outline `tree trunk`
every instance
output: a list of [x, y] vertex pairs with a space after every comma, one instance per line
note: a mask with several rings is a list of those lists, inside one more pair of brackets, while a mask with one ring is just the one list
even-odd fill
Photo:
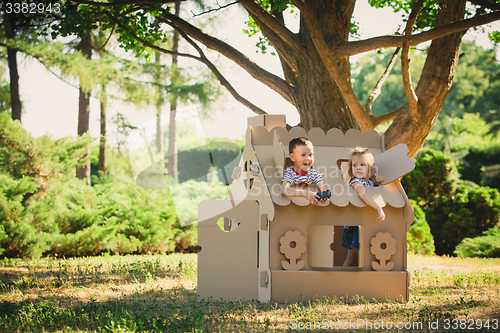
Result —
[[[78, 129], [78, 135], [81, 136], [89, 131], [90, 102], [89, 93], [85, 92], [80, 85], [79, 94], [79, 106]], [[92, 51], [91, 35], [89, 33], [88, 36], [82, 39], [80, 43], [79, 48], [83, 55], [87, 56], [87, 59], [91, 59]], [[91, 167], [90, 160], [82, 166], [77, 168], [77, 178], [82, 179], [87, 179], [87, 185], [91, 185], [90, 177]], [[90, 156], [90, 147], [88, 145], [87, 152], [83, 157]]]
[[[176, 87], [179, 73], [177, 64], [178, 60], [176, 55], [172, 56], [171, 84], [175, 91], [171, 91], [170, 100], [170, 109], [169, 132], [168, 162], [167, 168], [169, 176], [177, 180], [178, 178], [178, 158], [177, 154], [176, 131], [176, 113], [178, 98]], [[179, 33], [174, 29], [173, 40], [173, 51], [178, 53], [179, 47]], [[180, 9], [180, 2], [175, 3], [175, 15], [179, 17]]]
[[[356, 121], [345, 101], [337, 85], [332, 80], [327, 69], [313, 43], [307, 27], [303, 19], [301, 19], [299, 37], [301, 46], [303, 50], [300, 55], [296, 57], [297, 69], [295, 76], [294, 97], [294, 104], [298, 111], [301, 118], [301, 126], [307, 129], [314, 127], [319, 127], [326, 131], [333, 127], [340, 128], [343, 132], [356, 127]], [[333, 3], [324, 1], [311, 1], [309, 4], [323, 30], [324, 38], [347, 40], [350, 26], [350, 20], [354, 7], [354, 1], [337, 0]], [[348, 80], [350, 80], [350, 64], [348, 58], [338, 60], [338, 65]], [[330, 11], [331, 6], [339, 10]]]
[[156, 95], [155, 98], [156, 120], [156, 144], [157, 152], [161, 154], [161, 158], [163, 159], [164, 149], [163, 150], [164, 142], [164, 136], [161, 124], [161, 112], [163, 101], [162, 90], [161, 83], [163, 82], [163, 78], [160, 59], [161, 54], [159, 51], [155, 51], [155, 63], [157, 67], [156, 70], [156, 80], [157, 85], [155, 87], [155, 91]]
[[10, 79], [10, 95], [11, 99], [12, 119], [21, 121], [21, 117], [22, 105], [20, 98], [19, 87], [19, 77], [17, 63], [17, 49], [7, 48], [8, 56], [8, 60]]
[[99, 177], [100, 177], [105, 175], [107, 170], [107, 150], [106, 141], [107, 132], [106, 124], [107, 126], [106, 119], [106, 111], [107, 105], [106, 88], [106, 84], [102, 84], [101, 92], [100, 109], [100, 135], [99, 158], [98, 165]]
[[[278, 41], [274, 44], [283, 63], [293, 55], [293, 61], [287, 63], [295, 65], [295, 75], [285, 75], [294, 78], [293, 87], [293, 103], [301, 117], [301, 126], [307, 129], [319, 127], [325, 130], [336, 127], [344, 131], [357, 127], [356, 120], [352, 113], [353, 105], [347, 103], [338, 87], [338, 83], [331, 77], [325, 64], [311, 38], [311, 24], [307, 25], [305, 15], [301, 14], [300, 30], [298, 34], [300, 50], [295, 52], [283, 47], [281, 41], [271, 34], [266, 35], [271, 42]], [[385, 134], [387, 149], [403, 141], [409, 148], [411, 156], [415, 156], [423, 144], [437, 117], [449, 91], [458, 59], [458, 52], [464, 31], [436, 39], [432, 42], [416, 93], [419, 99], [417, 119], [412, 119], [407, 105], [403, 107], [396, 119]], [[335, 46], [344, 46], [348, 39], [349, 28], [355, 0], [315, 0], [306, 3], [321, 30], [322, 37], [329, 48], [335, 50]], [[465, 12], [465, 0], [446, 2], [438, 15], [437, 27], [463, 19]], [[350, 65], [347, 58], [336, 57], [335, 60], [346, 81], [350, 82]], [[263, 33], [267, 33], [264, 27]]]
[[[20, 98], [19, 87], [19, 78], [17, 62], [17, 49], [13, 48], [7, 47], [7, 54], [9, 71], [10, 79], [10, 95], [11, 101], [12, 119], [21, 121], [21, 117], [22, 105]], [[15, 39], [15, 34], [10, 23], [9, 15], [5, 13], [4, 20], [4, 26], [7, 39]]]

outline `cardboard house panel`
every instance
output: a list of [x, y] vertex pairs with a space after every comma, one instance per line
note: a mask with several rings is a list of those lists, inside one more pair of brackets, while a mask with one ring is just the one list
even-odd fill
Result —
[[325, 143], [326, 146], [333, 147], [345, 147], [346, 143], [344, 134], [341, 129], [336, 128], [332, 128], [326, 132]]
[[[270, 117], [266, 115], [249, 119], [245, 148], [240, 163], [233, 173], [233, 182], [228, 200], [199, 205], [199, 238], [202, 249], [199, 255], [198, 296], [227, 299], [254, 298], [259, 300], [280, 302], [327, 297], [357, 295], [370, 299], [379, 299], [389, 295], [389, 299], [407, 299], [409, 282], [406, 266], [406, 235], [413, 220], [413, 211], [399, 179], [414, 167], [413, 160], [407, 157], [406, 147], [396, 147], [385, 151], [383, 135], [374, 131], [361, 132], [352, 129], [344, 133], [336, 128], [327, 131], [317, 128], [307, 131], [301, 128], [285, 129], [284, 117]], [[288, 142], [299, 135], [309, 138], [315, 146], [315, 169], [323, 175], [324, 183], [334, 193], [329, 201], [321, 205], [312, 205], [304, 198], [288, 198], [281, 195], [281, 181], [284, 169], [291, 164], [288, 154]], [[365, 146], [374, 155], [381, 174], [391, 180], [376, 188], [366, 188], [367, 193], [384, 208], [386, 219], [382, 222], [377, 221], [378, 213], [362, 201], [346, 179], [347, 165], [351, 149], [357, 146]], [[359, 226], [360, 247], [357, 266], [343, 267], [347, 251], [341, 245], [344, 226]], [[239, 226], [226, 234], [216, 225], [218, 215]], [[215, 260], [221, 256], [229, 260]], [[309, 190], [318, 190], [313, 184]], [[238, 255], [246, 259], [240, 261]]]
[[268, 115], [264, 116], [259, 116], [249, 117], [247, 121], [248, 126], [250, 127], [263, 126], [270, 130], [276, 127], [286, 127], [286, 116], [284, 115]]
[[[281, 262], [286, 259], [285, 255], [279, 251], [281, 238], [289, 231], [299, 231], [301, 235], [308, 236], [308, 232], [311, 227], [322, 226], [361, 226], [363, 230], [366, 241], [360, 240], [360, 251], [363, 251], [365, 260], [357, 267], [341, 267], [345, 258], [335, 263], [332, 270], [372, 270], [371, 262], [378, 260], [371, 252], [371, 240], [380, 232], [390, 232], [396, 240], [406, 233], [406, 225], [398, 222], [402, 216], [401, 210], [389, 206], [385, 208], [386, 221], [382, 222], [377, 221], [376, 211], [369, 207], [358, 208], [352, 205], [345, 207], [337, 207], [331, 204], [327, 207], [310, 206], [302, 207], [292, 204], [285, 207], [278, 207], [276, 211], [276, 218], [270, 225], [270, 270], [280, 270]], [[308, 264], [309, 246], [297, 260], [305, 260], [304, 270], [316, 270]], [[400, 256], [401, 253], [397, 252], [388, 261], [399, 261], [394, 268], [401, 269], [405, 268]], [[341, 243], [332, 242], [332, 253], [341, 249]], [[404, 247], [402, 243], [397, 242], [396, 249]], [[307, 239], [312, 242], [315, 239]], [[327, 250], [328, 255], [332, 254]]]
[[[309, 272], [295, 271], [291, 272], [283, 271], [275, 272], [272, 284], [273, 294], [272, 302], [287, 303], [304, 300], [322, 300], [342, 297], [348, 301], [351, 297], [362, 297], [366, 300], [371, 301], [385, 301], [387, 297], [391, 300], [408, 300], [408, 289], [407, 285], [408, 277], [406, 272], [375, 272], [375, 271], [359, 273], [360, 272], [331, 272], [313, 271]], [[387, 294], [381, 294], [380, 290], [384, 290]]]
[[267, 146], [272, 145], [273, 136], [271, 135], [270, 134], [267, 128], [262, 126], [254, 126], [256, 127], [251, 127], [252, 135], [252, 143], [253, 147], [263, 145]]
[[[258, 299], [258, 284], [259, 280], [258, 269], [258, 223], [255, 222], [260, 214], [257, 201], [244, 200], [236, 206], [218, 214], [207, 214], [211, 216], [198, 225], [198, 242], [201, 248], [198, 258], [198, 295], [200, 299], [210, 297], [227, 300], [248, 299]], [[221, 201], [204, 201], [198, 206], [203, 215], [208, 211], [220, 211], [216, 206], [221, 205]], [[233, 231], [224, 232], [218, 225], [217, 221], [224, 217], [229, 218], [238, 225]]]

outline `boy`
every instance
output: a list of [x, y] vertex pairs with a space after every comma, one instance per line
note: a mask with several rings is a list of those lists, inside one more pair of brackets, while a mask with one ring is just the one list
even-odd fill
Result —
[[327, 202], [327, 198], [321, 200], [317, 192], [310, 191], [307, 189], [300, 189], [292, 188], [291, 185], [302, 184], [316, 184], [320, 192], [327, 190], [326, 186], [324, 185], [322, 176], [313, 169], [311, 168], [314, 161], [314, 149], [312, 144], [308, 139], [301, 137], [290, 140], [289, 147], [289, 156], [294, 165], [293, 167], [290, 167], [285, 170], [282, 182], [282, 195], [290, 197], [303, 197], [309, 200], [313, 204], [317, 204], [320, 202]]

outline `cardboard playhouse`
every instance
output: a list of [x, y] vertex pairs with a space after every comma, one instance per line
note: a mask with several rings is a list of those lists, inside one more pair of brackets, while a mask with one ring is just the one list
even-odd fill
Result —
[[[368, 300], [408, 299], [409, 277], [407, 270], [407, 233], [414, 218], [414, 213], [399, 179], [414, 168], [414, 161], [407, 156], [408, 150], [404, 143], [385, 151], [383, 134], [370, 130], [362, 134], [357, 130], [350, 130], [345, 133], [338, 129], [331, 129], [327, 133], [316, 127], [307, 132], [298, 126], [286, 131], [284, 115], [266, 115], [249, 118], [245, 146], [240, 162], [232, 174], [233, 181], [227, 200], [201, 201], [198, 211], [198, 242], [201, 247], [198, 257], [198, 297], [219, 300], [257, 299], [264, 302], [288, 302], [338, 297], [350, 298], [357, 295]], [[322, 175], [326, 186], [332, 191], [332, 197], [325, 203], [313, 206], [304, 198], [289, 198], [281, 195], [281, 183], [284, 169], [292, 164], [289, 158], [288, 144], [291, 139], [302, 136], [308, 138], [314, 145], [314, 168]], [[352, 147], [366, 147], [374, 156], [378, 174], [387, 177], [381, 186], [366, 189], [383, 208], [387, 218], [382, 222], [377, 221], [377, 211], [364, 203], [347, 181], [347, 166]], [[358, 267], [342, 267], [348, 251], [340, 245], [344, 226], [359, 226], [359, 244]]]

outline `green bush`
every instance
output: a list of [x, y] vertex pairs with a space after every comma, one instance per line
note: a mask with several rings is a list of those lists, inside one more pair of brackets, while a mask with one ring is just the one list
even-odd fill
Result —
[[54, 191], [58, 192], [54, 197], [58, 196], [67, 200], [60, 202], [59, 212], [55, 220], [61, 233], [51, 250], [52, 254], [58, 253], [72, 256], [93, 255], [105, 252], [124, 254], [129, 253], [163, 253], [174, 250], [175, 237], [180, 232], [170, 196], [167, 191], [152, 190], [138, 188], [131, 178], [108, 178], [92, 187], [81, 186], [82, 182], [73, 178], [54, 187]]
[[483, 167], [495, 165], [500, 165], [500, 147], [491, 147], [484, 149], [480, 149], [474, 148], [470, 149], [468, 153], [462, 160], [460, 166], [461, 179], [472, 181], [477, 184], [480, 184], [484, 186], [488, 186], [497, 187], [499, 182], [499, 177], [489, 177], [485, 175]]
[[454, 252], [457, 256], [462, 257], [500, 257], [500, 229], [496, 228], [492, 228], [484, 232], [483, 236], [472, 238], [466, 238], [461, 241]]
[[40, 185], [33, 181], [28, 177], [24, 177], [16, 179], [9, 175], [0, 173], [0, 255], [7, 251], [7, 254], [24, 254], [31, 257], [38, 257], [48, 248], [47, 243], [48, 236], [47, 231], [51, 229], [44, 223], [38, 227], [31, 223], [31, 217], [27, 209], [25, 199], [31, 196], [40, 189]]
[[453, 197], [445, 201], [445, 206], [448, 213], [448, 218], [445, 223], [440, 225], [440, 236], [444, 249], [449, 253], [454, 251], [456, 246], [465, 238], [469, 238], [479, 236], [485, 231], [497, 225], [500, 220], [500, 195], [498, 190], [487, 187], [476, 187], [468, 188], [464, 186], [458, 186]]
[[429, 149], [424, 149], [419, 152], [415, 161], [415, 169], [403, 178], [402, 183], [407, 193], [409, 198], [416, 200], [425, 211], [436, 199], [448, 196], [453, 192], [457, 171], [456, 167], [450, 158], [447, 157], [441, 152]]
[[[124, 254], [129, 253], [163, 253], [175, 250], [176, 242], [182, 242], [186, 245], [194, 245], [197, 239], [187, 230], [179, 228], [171, 197], [168, 192], [138, 188], [131, 178], [107, 179], [106, 182], [90, 187], [83, 181], [68, 176], [52, 180], [43, 200], [37, 195], [32, 196], [25, 204], [21, 202], [21, 195], [7, 200], [5, 194], [14, 186], [19, 190], [23, 185], [26, 191], [32, 191], [36, 186], [26, 180], [5, 182], [0, 193], [0, 246], [8, 257], [39, 257], [45, 254], [64, 256], [80, 256], [95, 255], [105, 252]], [[8, 237], [1, 237], [2, 233]], [[2, 181], [6, 178], [3, 174]]]
[[481, 186], [489, 186], [497, 189], [500, 190], [500, 163], [498, 164], [489, 166], [485, 166], [481, 168], [483, 173], [482, 174]]
[[487, 187], [467, 187], [463, 185], [457, 186], [455, 178], [456, 169], [452, 161], [441, 152], [429, 150], [423, 150], [417, 155], [415, 170], [403, 179], [404, 186], [409, 198], [414, 200], [423, 209], [434, 240], [435, 252], [440, 255], [445, 254], [452, 255], [455, 248], [464, 238], [480, 236], [485, 231], [497, 225], [500, 220], [500, 196], [498, 190]]
[[54, 140], [48, 137], [32, 138], [21, 126], [19, 122], [14, 122], [6, 115], [0, 114], [0, 254], [9, 257], [27, 257], [36, 258], [46, 254], [66, 256], [79, 256], [94, 255], [104, 252], [121, 253], [163, 253], [174, 250], [177, 243], [192, 245], [196, 242], [194, 226], [180, 228], [173, 206], [173, 201], [168, 191], [151, 190], [138, 188], [132, 178], [124, 176], [104, 177], [100, 180], [94, 176], [95, 186], [89, 187], [85, 182], [75, 178], [75, 167], [83, 161], [79, 160], [90, 141], [88, 137], [80, 138], [76, 141], [69, 139]]
[[435, 250], [433, 237], [431, 233], [430, 228], [426, 220], [425, 214], [423, 211], [414, 200], [410, 200], [410, 201], [415, 212], [415, 218], [410, 228], [410, 231], [407, 236], [407, 251], [417, 254], [430, 255], [434, 254]]

